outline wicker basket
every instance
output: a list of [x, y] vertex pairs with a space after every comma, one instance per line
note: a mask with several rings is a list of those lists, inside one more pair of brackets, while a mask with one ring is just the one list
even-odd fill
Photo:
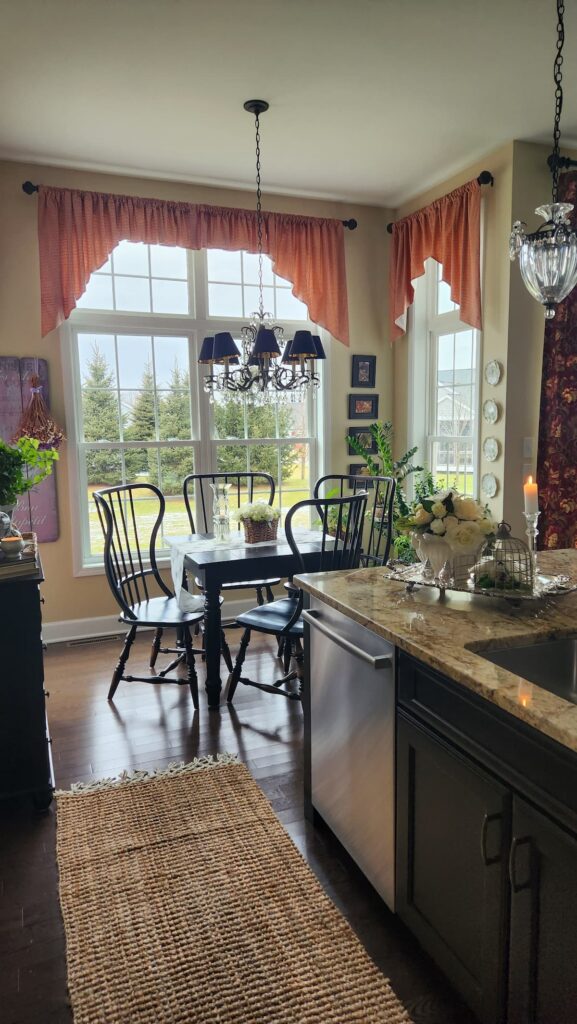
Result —
[[270, 521], [242, 519], [245, 535], [245, 539], [248, 544], [253, 544], [277, 539], [278, 524], [279, 520], [276, 518]]

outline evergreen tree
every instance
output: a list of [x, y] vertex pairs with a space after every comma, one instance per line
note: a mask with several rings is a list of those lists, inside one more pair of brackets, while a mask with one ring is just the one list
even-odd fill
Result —
[[[106, 441], [110, 442], [119, 440], [119, 415], [117, 394], [114, 384], [114, 375], [104, 355], [95, 342], [92, 347], [92, 353], [82, 385], [84, 436], [86, 441]], [[111, 485], [121, 482], [121, 461], [119, 451], [112, 449], [87, 451], [86, 459], [88, 482], [91, 486]]]
[[[217, 436], [222, 439], [244, 438], [244, 401], [229, 401], [214, 404], [214, 419]], [[276, 437], [276, 421], [275, 406], [268, 402], [261, 406], [249, 406], [250, 437]], [[251, 471], [269, 473], [276, 481], [278, 474], [277, 445], [251, 445], [249, 449]], [[229, 446], [219, 445], [219, 472], [246, 472], [246, 447], [232, 444]], [[289, 445], [281, 447], [281, 471], [283, 480], [290, 479], [299, 460], [294, 447]], [[291, 411], [279, 405], [278, 415], [279, 437], [290, 439]]]
[[[150, 362], [146, 362], [140, 386], [129, 412], [129, 423], [124, 432], [125, 439], [131, 441], [144, 441], [156, 439], [156, 419], [155, 408], [154, 379]], [[137, 477], [146, 475], [151, 483], [157, 483], [157, 461], [156, 452], [143, 447], [136, 449], [125, 449], [125, 460], [127, 481], [134, 481]]]
[[[176, 362], [171, 373], [169, 390], [162, 398], [159, 405], [159, 427], [161, 440], [190, 440], [191, 434], [190, 391], [188, 373], [181, 370]], [[190, 446], [161, 449], [162, 488], [165, 494], [181, 494], [184, 477], [194, 471], [194, 461], [192, 443]]]

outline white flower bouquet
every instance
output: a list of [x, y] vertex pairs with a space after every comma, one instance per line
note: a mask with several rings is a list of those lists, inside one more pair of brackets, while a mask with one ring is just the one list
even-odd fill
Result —
[[243, 523], [246, 541], [251, 544], [276, 539], [280, 514], [280, 510], [275, 508], [263, 501], [244, 503], [233, 513], [234, 517]]
[[466, 554], [477, 551], [485, 540], [490, 539], [495, 535], [497, 527], [487, 507], [482, 505], [472, 497], [459, 494], [454, 488], [419, 497], [410, 508], [409, 515], [402, 517], [396, 527], [406, 533], [415, 533], [422, 536], [429, 534], [443, 539], [455, 553]]

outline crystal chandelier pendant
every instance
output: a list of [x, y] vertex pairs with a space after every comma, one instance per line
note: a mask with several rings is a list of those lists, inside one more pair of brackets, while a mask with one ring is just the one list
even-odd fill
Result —
[[564, 300], [577, 284], [577, 237], [571, 226], [568, 216], [574, 205], [566, 203], [552, 203], [538, 207], [534, 212], [545, 219], [545, 224], [534, 233], [527, 234], [523, 223], [519, 221], [514, 223], [510, 239], [510, 256], [512, 260], [518, 258], [522, 278], [530, 294], [545, 307], [545, 318], [552, 319], [555, 315], [556, 304]]

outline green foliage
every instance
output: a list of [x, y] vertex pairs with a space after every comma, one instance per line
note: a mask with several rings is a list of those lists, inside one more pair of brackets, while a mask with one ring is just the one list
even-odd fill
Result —
[[[102, 351], [94, 343], [91, 357], [83, 383], [83, 412], [84, 436], [86, 441], [119, 441], [119, 414], [113, 374]], [[110, 449], [88, 451], [86, 457], [88, 483], [98, 485], [119, 483], [121, 476], [121, 463], [118, 451]]]
[[9, 506], [16, 503], [18, 497], [28, 491], [51, 474], [54, 462], [58, 460], [59, 456], [57, 450], [41, 448], [39, 440], [21, 436], [13, 447], [0, 440], [0, 504]]
[[409, 509], [402, 484], [408, 476], [416, 472], [423, 472], [423, 467], [414, 465], [411, 461], [417, 451], [417, 446], [410, 449], [399, 458], [395, 460], [393, 454], [393, 427], [391, 421], [377, 422], [370, 425], [368, 429], [374, 439], [380, 464], [356, 437], [350, 435], [347, 439], [353, 451], [364, 460], [371, 476], [381, 475], [393, 477], [396, 482], [394, 517], [405, 516], [409, 514]]
[[[222, 439], [242, 439], [245, 435], [243, 401], [228, 400], [214, 405], [214, 421], [217, 436]], [[249, 420], [251, 437], [276, 437], [276, 414], [275, 407], [271, 402], [260, 406], [249, 406], [247, 413]], [[250, 445], [250, 471], [270, 473], [276, 481], [278, 473], [278, 450], [276, 445]], [[219, 446], [219, 472], [246, 472], [247, 468], [245, 446], [232, 444], [228, 446]], [[293, 474], [298, 462], [298, 454], [293, 445], [281, 446], [281, 472], [283, 481], [289, 479]], [[289, 439], [292, 421], [291, 410], [280, 406], [278, 412], [279, 437]]]

